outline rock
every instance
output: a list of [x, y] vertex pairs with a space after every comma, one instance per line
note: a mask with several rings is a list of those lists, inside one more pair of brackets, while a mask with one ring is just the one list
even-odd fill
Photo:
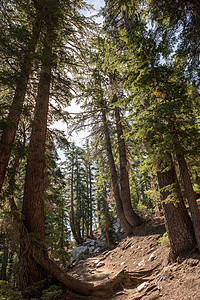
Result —
[[145, 260], [144, 259], [142, 260], [138, 263], [138, 266], [144, 266], [145, 264]]
[[137, 291], [140, 292], [145, 289], [148, 285], [148, 282], [144, 282], [137, 287]]
[[105, 263], [103, 262], [98, 262], [96, 266], [98, 268], [99, 268], [105, 265]]
[[93, 274], [97, 271], [95, 269], [91, 269], [87, 271], [90, 273]]
[[94, 246], [95, 245], [95, 241], [91, 239], [87, 239], [83, 244], [84, 245], [89, 245]]
[[90, 253], [94, 252], [95, 248], [94, 246], [90, 247], [89, 248], [89, 253]]
[[101, 261], [98, 259], [94, 261], [94, 266], [95, 266]]
[[82, 256], [88, 252], [88, 247], [86, 246], [82, 246], [78, 247], [72, 250], [71, 253], [72, 257], [71, 258], [71, 262], [75, 261], [73, 260], [77, 260], [81, 258], [82, 258]]
[[121, 266], [125, 264], [125, 262], [123, 262], [120, 264]]
[[96, 248], [94, 251], [94, 253], [98, 253], [100, 250], [100, 248]]
[[105, 247], [105, 243], [103, 241], [97, 240], [96, 243], [97, 241], [97, 246], [103, 248], [101, 247]]
[[78, 274], [72, 274], [73, 279], [74, 278], [78, 278], [79, 277]]
[[156, 256], [156, 251], [154, 251], [150, 256], [148, 260], [148, 261], [152, 261], [156, 259], [157, 255]]

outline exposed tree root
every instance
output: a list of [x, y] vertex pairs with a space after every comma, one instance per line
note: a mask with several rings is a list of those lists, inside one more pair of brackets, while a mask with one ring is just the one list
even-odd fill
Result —
[[155, 268], [150, 270], [135, 272], [128, 272], [124, 270], [121, 271], [112, 278], [100, 284], [96, 285], [92, 283], [85, 282], [75, 278], [67, 274], [61, 269], [57, 266], [55, 262], [44, 255], [39, 246], [38, 243], [32, 243], [31, 248], [31, 253], [35, 261], [49, 273], [52, 276], [58, 281], [71, 290], [82, 295], [93, 296], [107, 296], [120, 289], [123, 287], [136, 287], [143, 282], [148, 280], [148, 276], [152, 274], [152, 272]]
[[[100, 284], [96, 285], [92, 283], [85, 282], [75, 278], [67, 274], [52, 260], [48, 257], [45, 244], [35, 241], [31, 240], [23, 222], [15, 216], [15, 219], [20, 233], [23, 238], [25, 245], [26, 252], [28, 252], [32, 257], [36, 264], [43, 268], [47, 275], [47, 277], [50, 276], [54, 278], [68, 289], [77, 294], [85, 296], [97, 296], [106, 297], [114, 293], [115, 291], [120, 290], [125, 287], [136, 287], [143, 282], [149, 280], [148, 276], [150, 276], [156, 267], [150, 270], [146, 270], [134, 272], [129, 272], [125, 270], [121, 271], [112, 278]], [[14, 200], [11, 206], [11, 210], [17, 209]]]

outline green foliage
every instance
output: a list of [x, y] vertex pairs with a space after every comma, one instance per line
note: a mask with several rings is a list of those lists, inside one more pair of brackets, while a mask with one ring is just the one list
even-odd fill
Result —
[[59, 286], [53, 285], [51, 286], [47, 289], [43, 290], [42, 295], [40, 299], [45, 300], [53, 300], [58, 298], [56, 297], [62, 296], [60, 295], [64, 292], [58, 287]]
[[148, 207], [144, 204], [143, 205], [142, 200], [140, 200], [137, 205], [137, 208], [138, 214], [144, 218], [151, 218], [153, 215], [153, 210]]
[[167, 233], [168, 232], [165, 232], [162, 237], [161, 236], [158, 240], [158, 244], [162, 246], [163, 246], [167, 244], [168, 244], [169, 240]]
[[7, 282], [8, 281], [0, 281], [0, 299], [3, 300], [21, 300], [23, 299], [20, 292], [19, 291], [15, 291], [13, 288], [12, 284]]

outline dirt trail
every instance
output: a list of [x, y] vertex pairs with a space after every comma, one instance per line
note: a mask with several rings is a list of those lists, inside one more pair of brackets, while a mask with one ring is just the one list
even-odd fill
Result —
[[[127, 285], [121, 285], [120, 289], [112, 297], [107, 298], [114, 300], [136, 300], [141, 299], [145, 300], [162, 299], [170, 300], [171, 299], [181, 300], [200, 299], [200, 255], [196, 254], [195, 249], [186, 260], [181, 259], [172, 265], [168, 264], [169, 245], [167, 244], [162, 246], [158, 244], [158, 239], [164, 234], [165, 230], [164, 223], [162, 218], [155, 218], [154, 220], [148, 221], [143, 224], [139, 227], [135, 229], [134, 236], [127, 238], [120, 242], [116, 248], [110, 251], [106, 251], [100, 255], [80, 261], [75, 267], [68, 271], [69, 274], [84, 281], [93, 282], [95, 285], [103, 282], [113, 277], [122, 270], [128, 271], [133, 275], [134, 281], [132, 279]], [[83, 297], [66, 294], [65, 299], [75, 300], [76, 299], [93, 299], [97, 300], [97, 298], [87, 297]]]

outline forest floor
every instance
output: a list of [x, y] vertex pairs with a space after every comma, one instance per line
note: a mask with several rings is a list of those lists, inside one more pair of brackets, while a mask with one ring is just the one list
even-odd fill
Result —
[[[186, 259], [180, 258], [174, 263], [168, 264], [169, 248], [168, 243], [161, 245], [157, 241], [165, 232], [165, 228], [163, 218], [155, 218], [152, 220], [147, 221], [135, 229], [134, 236], [126, 238], [119, 243], [115, 249], [101, 253], [97, 256], [81, 260], [78, 264], [68, 271], [69, 274], [84, 281], [95, 283], [95, 285], [106, 281], [110, 278], [114, 277], [119, 271], [124, 270], [137, 274], [140, 279], [134, 286], [121, 286], [121, 290], [116, 291], [114, 295], [106, 298], [112, 300], [136, 300], [141, 299], [145, 300], [162, 299], [170, 300], [172, 299], [181, 300], [200, 299], [200, 256], [195, 250], [188, 254]], [[97, 300], [98, 297], [82, 297], [73, 295], [65, 294], [62, 299], [68, 299], [72, 300], [81, 299], [90, 299]], [[151, 270], [147, 277], [143, 276], [145, 270]]]

